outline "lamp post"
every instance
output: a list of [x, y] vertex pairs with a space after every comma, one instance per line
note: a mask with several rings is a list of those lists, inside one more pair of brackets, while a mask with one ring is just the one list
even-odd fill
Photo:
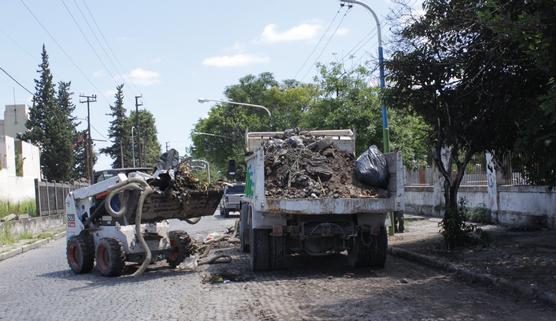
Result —
[[[356, 4], [360, 5], [370, 11], [376, 22], [378, 45], [379, 72], [380, 74], [380, 87], [382, 91], [385, 87], [384, 60], [383, 55], [382, 39], [380, 22], [375, 12], [365, 3], [361, 1], [355, 0], [340, 0], [341, 3]], [[382, 118], [383, 126], [383, 145], [384, 153], [390, 152], [389, 145], [389, 137], [388, 116], [388, 112], [383, 100], [381, 99]]]
[[208, 161], [199, 159], [194, 159], [190, 161], [193, 162], [199, 162], [205, 164], [207, 171], [207, 176], [208, 182], [210, 185], [211, 180], [210, 165], [210, 163]]
[[229, 104], [237, 105], [256, 108], [264, 110], [268, 115], [270, 124], [272, 127], [272, 116], [270, 110], [266, 107], [261, 105], [246, 103], [230, 101], [211, 99], [199, 98], [198, 101], [200, 103], [213, 102]]

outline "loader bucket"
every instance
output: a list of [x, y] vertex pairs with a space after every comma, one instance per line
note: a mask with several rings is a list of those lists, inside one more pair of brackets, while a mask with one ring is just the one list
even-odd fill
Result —
[[162, 194], [151, 194], [145, 201], [143, 208], [142, 223], [158, 222], [165, 219], [186, 219], [213, 215], [219, 204], [223, 194], [223, 190], [209, 190], [207, 191], [190, 191], [182, 194], [179, 198], [175, 198]]

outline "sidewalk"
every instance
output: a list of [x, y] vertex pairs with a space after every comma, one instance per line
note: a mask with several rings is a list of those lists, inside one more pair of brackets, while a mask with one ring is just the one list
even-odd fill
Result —
[[520, 292], [525, 292], [533, 296], [544, 293], [551, 297], [556, 299], [556, 231], [552, 230], [530, 231], [513, 231], [499, 226], [485, 225], [480, 227], [489, 234], [490, 244], [478, 245], [448, 252], [444, 246], [442, 236], [438, 233], [440, 219], [430, 218], [421, 218], [417, 220], [406, 221], [406, 232], [391, 237], [389, 241], [392, 247], [427, 256], [441, 262], [450, 263], [453, 267], [482, 275], [489, 275], [506, 283], [521, 289]]
[[19, 254], [23, 253], [41, 246], [53, 240], [63, 237], [65, 234], [65, 225], [57, 228], [51, 229], [34, 235], [30, 238], [16, 240], [14, 243], [6, 244], [0, 244], [0, 261], [10, 258]]

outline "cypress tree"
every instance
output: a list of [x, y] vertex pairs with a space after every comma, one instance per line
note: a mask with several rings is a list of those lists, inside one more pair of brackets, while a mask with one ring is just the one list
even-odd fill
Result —
[[116, 86], [115, 102], [113, 106], [110, 106], [111, 113], [110, 114], [113, 118], [110, 123], [109, 132], [109, 137], [112, 141], [112, 145], [100, 150], [100, 152], [108, 155], [113, 159], [112, 168], [129, 167], [132, 165], [131, 159], [131, 150], [127, 147], [131, 146], [130, 138], [131, 130], [128, 124], [128, 120], [126, 116], [126, 110], [123, 102], [124, 98], [123, 89], [123, 84]]

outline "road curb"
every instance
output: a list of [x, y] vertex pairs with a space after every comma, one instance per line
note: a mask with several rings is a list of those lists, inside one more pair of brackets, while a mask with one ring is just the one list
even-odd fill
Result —
[[390, 247], [388, 252], [392, 255], [398, 257], [424, 265], [456, 274], [456, 277], [468, 281], [488, 286], [493, 286], [503, 291], [510, 291], [520, 296], [534, 300], [539, 300], [550, 305], [556, 306], [556, 294], [539, 290], [536, 286], [528, 287], [516, 284], [504, 278], [499, 278], [490, 274], [474, 272], [460, 267], [452, 263], [437, 258], [396, 247]]
[[0, 261], [2, 261], [10, 258], [37, 248], [42, 246], [50, 242], [58, 239], [64, 236], [65, 236], [66, 232], [65, 231], [58, 233], [53, 235], [53, 236], [46, 239], [39, 240], [33, 243], [23, 245], [17, 248], [4, 253], [0, 253]]

